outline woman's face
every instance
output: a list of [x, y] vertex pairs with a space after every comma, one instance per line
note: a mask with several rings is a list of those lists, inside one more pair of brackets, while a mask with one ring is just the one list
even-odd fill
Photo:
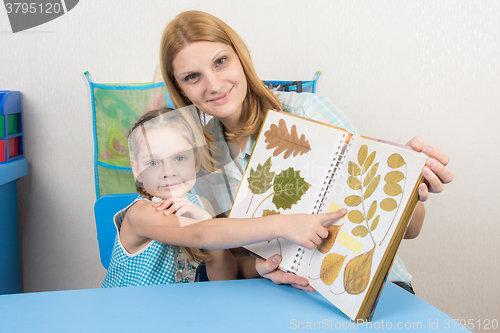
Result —
[[218, 118], [230, 132], [237, 130], [241, 124], [241, 118], [242, 104], [247, 94], [247, 81], [240, 60], [231, 46], [217, 42], [198, 41], [185, 46], [173, 59], [173, 73], [183, 95], [190, 99], [193, 104], [199, 109], [210, 115]]

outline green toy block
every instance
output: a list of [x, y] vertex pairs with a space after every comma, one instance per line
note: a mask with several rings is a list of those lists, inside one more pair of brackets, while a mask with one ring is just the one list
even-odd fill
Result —
[[4, 129], [4, 116], [0, 116], [0, 138], [5, 136]]
[[15, 134], [19, 132], [18, 125], [18, 114], [9, 114], [11, 115], [7, 115], [7, 121], [8, 135], [10, 135]]

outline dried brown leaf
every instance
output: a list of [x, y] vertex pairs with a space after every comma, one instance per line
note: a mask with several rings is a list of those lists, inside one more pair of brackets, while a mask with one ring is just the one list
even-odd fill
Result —
[[361, 168], [355, 163], [351, 161], [349, 161], [348, 166], [348, 173], [352, 176], [359, 176], [361, 173]]
[[362, 200], [360, 196], [356, 195], [353, 195], [349, 196], [344, 199], [344, 203], [348, 206], [350, 207], [354, 207], [358, 206], [361, 202]]
[[366, 145], [362, 145], [364, 146], [361, 146], [358, 152], [358, 154], [357, 156], [359, 165], [363, 165], [364, 162], [366, 158], [368, 151], [368, 149]]
[[322, 241], [317, 247], [320, 252], [324, 254], [328, 252], [333, 246], [340, 230], [343, 225], [344, 224], [340, 225], [329, 225], [325, 228], [327, 228], [329, 233], [328, 237], [322, 240]]
[[364, 214], [357, 210], [350, 210], [348, 214], [348, 219], [352, 222], [356, 224], [359, 224], [363, 222], [364, 220]]
[[397, 208], [397, 201], [392, 198], [386, 198], [381, 202], [380, 206], [384, 211], [388, 211], [389, 212]]
[[344, 288], [346, 292], [352, 295], [358, 295], [365, 291], [368, 285], [370, 278], [373, 255], [375, 248], [374, 246], [371, 250], [354, 258], [347, 263], [344, 273]]
[[374, 150], [366, 159], [363, 165], [362, 170], [362, 174], [364, 174], [371, 166], [375, 158], [376, 154], [376, 153]]
[[397, 171], [392, 171], [387, 174], [384, 178], [384, 180], [388, 183], [397, 183], [401, 181], [405, 177], [403, 173], [400, 171], [399, 171], [395, 170]]
[[367, 173], [363, 182], [363, 187], [366, 187], [373, 179], [376, 176], [379, 164], [380, 163], [377, 163], [371, 167], [368, 173]]
[[377, 201], [373, 201], [373, 202], [370, 207], [367, 214], [367, 220], [369, 221], [374, 215], [376, 211], [377, 207]]
[[402, 166], [406, 163], [404, 159], [400, 154], [396, 153], [394, 153], [388, 158], [387, 162], [389, 166], [390, 167], [394, 169], [398, 168]]
[[354, 236], [361, 237], [365, 237], [368, 233], [368, 229], [364, 226], [358, 226], [352, 229], [352, 233]]
[[354, 190], [358, 190], [362, 188], [361, 183], [356, 177], [350, 176], [347, 181], [348, 186], [352, 189]]
[[292, 125], [290, 133], [284, 119], [279, 119], [279, 126], [272, 124], [269, 129], [264, 134], [266, 138], [265, 142], [269, 144], [265, 148], [269, 150], [276, 148], [273, 153], [273, 156], [277, 156], [283, 152], [285, 152], [283, 158], [287, 159], [292, 153], [294, 157], [300, 153], [302, 155], [308, 152], [311, 148], [308, 140], [305, 139], [305, 135], [298, 136], [296, 126]]
[[368, 186], [364, 194], [364, 199], [366, 199], [370, 197], [376, 189], [378, 186], [381, 177], [379, 174]]
[[384, 187], [384, 192], [388, 195], [393, 196], [397, 196], [401, 194], [402, 192], [402, 188], [399, 184], [393, 183], [387, 183]]
[[320, 277], [324, 284], [329, 286], [333, 284], [338, 276], [339, 273], [347, 256], [345, 256], [335, 253], [331, 253], [326, 255], [322, 262], [320, 273]]

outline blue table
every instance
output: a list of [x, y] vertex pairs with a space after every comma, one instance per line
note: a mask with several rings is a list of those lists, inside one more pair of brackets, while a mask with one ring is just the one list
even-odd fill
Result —
[[288, 286], [278, 285], [263, 279], [213, 282], [105, 289], [93, 289], [6, 295], [0, 296], [0, 332], [147, 332], [260, 332], [309, 331], [315, 327], [320, 330], [350, 329], [360, 331], [390, 329], [395, 330], [445, 332], [456, 331], [467, 332], [449, 317], [430, 305], [391, 283], [386, 284], [371, 323], [355, 324], [320, 295], [298, 290]]

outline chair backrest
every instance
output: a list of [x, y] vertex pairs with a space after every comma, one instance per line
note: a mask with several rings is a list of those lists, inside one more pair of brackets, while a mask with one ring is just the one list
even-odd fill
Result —
[[137, 192], [130, 194], [120, 194], [106, 195], [99, 198], [96, 202], [94, 206], [97, 234], [101, 262], [104, 268], [108, 269], [115, 238], [117, 231], [113, 219], [114, 215], [134, 201], [137, 196]]

